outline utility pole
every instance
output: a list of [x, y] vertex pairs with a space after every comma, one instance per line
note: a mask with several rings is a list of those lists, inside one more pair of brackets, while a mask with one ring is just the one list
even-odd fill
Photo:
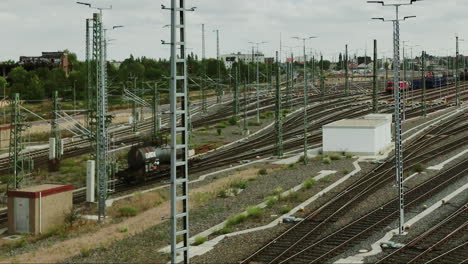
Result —
[[[408, 89], [408, 87], [401, 92], [402, 102], [402, 121], [405, 121], [406, 119], [406, 93]], [[405, 45], [406, 41], [403, 41], [402, 53], [403, 61], [403, 81], [405, 82], [407, 81], [406, 74], [406, 68], [405, 49]], [[400, 91], [401, 90], [400, 85], [398, 82], [398, 86], [395, 86], [395, 83], [394, 86], [395, 87], [399, 87]]]
[[345, 96], [348, 96], [349, 94], [349, 74], [348, 69], [349, 71], [348, 53], [348, 46], [346, 43], [345, 48]]
[[289, 109], [291, 97], [290, 93], [291, 87], [291, 72], [292, 64], [293, 63], [286, 61], [286, 79], [287, 77], [286, 84], [286, 105]]
[[263, 41], [261, 42], [250, 42], [248, 43], [256, 45], [257, 49], [257, 51], [255, 55], [256, 71], [256, 114], [257, 123], [260, 123], [260, 112], [259, 107], [260, 109], [259, 102], [259, 92], [260, 86], [259, 88], [260, 83], [259, 76], [259, 58], [258, 60], [259, 54], [259, 46], [260, 44], [264, 44], [267, 43]]
[[[170, 43], [171, 49], [171, 73], [170, 100], [171, 160], [171, 188], [171, 236], [171, 263], [178, 263], [177, 256], [179, 252], [183, 252], [183, 263], [189, 263], [189, 195], [188, 183], [189, 179], [188, 170], [188, 102], [186, 44], [186, 12], [195, 10], [196, 8], [186, 9], [185, 4], [185, 0], [179, 0], [177, 5], [177, 0], [171, 0], [171, 5], [169, 9], [162, 5], [162, 8], [171, 11], [171, 39]], [[178, 237], [182, 236], [183, 247], [177, 247]]]
[[217, 42], [217, 67], [218, 65], [217, 72], [218, 77], [217, 84], [217, 103], [221, 103], [222, 99], [222, 93], [220, 83], [221, 79], [220, 70], [220, 58], [219, 39], [219, 29], [215, 30], [216, 34]]
[[424, 118], [425, 118], [427, 114], [426, 99], [426, 77], [425, 70], [426, 72], [425, 65], [425, 60], [426, 54], [424, 50], [422, 53], [421, 61], [422, 59], [421, 75], [422, 73], [422, 100], [421, 98], [422, 114]]
[[404, 233], [404, 200], [403, 177], [403, 161], [402, 138], [402, 118], [401, 107], [402, 103], [399, 86], [400, 76], [400, 21], [415, 17], [416, 16], [407, 16], [400, 20], [399, 13], [399, 7], [405, 5], [413, 5], [411, 4], [417, 0], [411, 0], [411, 2], [407, 4], [386, 4], [382, 1], [368, 1], [368, 3], [378, 3], [383, 5], [381, 6], [391, 6], [395, 7], [396, 14], [395, 15], [395, 19], [391, 20], [386, 20], [383, 18], [372, 18], [375, 19], [385, 21], [393, 22], [394, 57], [394, 88], [395, 108], [395, 159], [395, 171], [399, 194], [399, 233], [400, 235]]
[[61, 135], [59, 126], [58, 121], [59, 118], [58, 113], [60, 110], [59, 100], [58, 95], [58, 91], [54, 91], [53, 96], [52, 114], [53, 116], [52, 120], [51, 125], [52, 138], [54, 139], [55, 143], [53, 147], [54, 149], [53, 154], [55, 155], [50, 155], [50, 169], [53, 171], [58, 171], [62, 152]]
[[283, 157], [283, 144], [282, 123], [281, 102], [280, 80], [279, 60], [278, 53], [277, 51], [276, 53], [276, 79], [275, 106], [275, 132], [276, 136], [275, 147], [275, 155], [279, 157]]
[[[132, 101], [132, 130], [135, 134], [138, 130], [138, 121], [137, 106], [135, 101], [133, 99]], [[137, 77], [135, 76], [133, 76], [133, 93], [136, 94], [137, 94], [137, 88], [136, 83]]]
[[202, 55], [203, 75], [203, 83], [201, 87], [202, 87], [202, 112], [205, 113], [207, 112], [206, 89], [206, 83], [207, 85], [206, 76], [206, 59], [205, 48], [206, 50], [205, 41], [205, 26], [206, 25], [202, 24]]
[[292, 109], [292, 99], [294, 92], [294, 55], [295, 54], [291, 53], [291, 69], [290, 73], [291, 75], [291, 87], [289, 91], [289, 98], [288, 105], [288, 109]]
[[456, 106], [460, 106], [461, 102], [460, 98], [460, 94], [459, 75], [459, 38], [460, 37], [456, 36], [456, 53], [455, 64], [456, 69], [455, 73], [456, 87]]
[[373, 111], [374, 113], [378, 113], [378, 101], [377, 82], [377, 41], [378, 40], [374, 39], [374, 55], [373, 61], [374, 59], [373, 70]]
[[249, 102], [247, 98], [247, 83], [245, 79], [244, 80], [244, 109], [243, 126], [243, 135], [245, 136], [249, 135], [249, 133], [247, 121], [247, 110]]
[[236, 66], [235, 72], [234, 89], [234, 93], [233, 108], [234, 116], [236, 117], [236, 121], [239, 117], [239, 95], [238, 78], [239, 72], [238, 74], [238, 69]]
[[153, 99], [153, 107], [152, 111], [153, 123], [153, 137], [156, 141], [159, 137], [159, 133], [160, 129], [159, 122], [159, 94], [157, 88], [157, 83], [154, 84]]
[[325, 85], [324, 83], [325, 79], [323, 71], [323, 55], [321, 55], [320, 64], [320, 81], [321, 99], [322, 103], [324, 102], [325, 96]]

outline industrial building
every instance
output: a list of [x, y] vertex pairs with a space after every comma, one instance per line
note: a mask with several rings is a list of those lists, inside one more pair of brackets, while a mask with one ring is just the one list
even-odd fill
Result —
[[391, 145], [391, 129], [392, 115], [382, 114], [372, 114], [359, 119], [344, 119], [323, 126], [323, 153], [339, 153], [343, 152], [360, 155], [376, 155], [388, 149]]
[[64, 224], [65, 220], [65, 215], [70, 212], [73, 206], [73, 184], [66, 185], [44, 184], [24, 188], [8, 192], [8, 231], [10, 234], [21, 233], [30, 233], [37, 234], [45, 232], [51, 228]]
[[257, 63], [257, 62], [261, 63], [265, 63], [265, 55], [261, 53], [243, 54], [239, 52], [238, 54], [232, 53], [234, 54], [221, 55], [221, 59], [224, 63], [227, 69], [233, 68], [232, 67], [233, 63], [240, 61], [244, 62], [245, 63]]

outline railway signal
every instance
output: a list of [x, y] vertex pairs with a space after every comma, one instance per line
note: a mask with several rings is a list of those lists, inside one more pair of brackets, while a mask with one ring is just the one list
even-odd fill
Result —
[[394, 85], [396, 88], [394, 89], [395, 109], [395, 169], [399, 195], [399, 212], [400, 216], [399, 221], [399, 234], [404, 234], [404, 201], [403, 178], [403, 162], [402, 139], [402, 113], [401, 109], [402, 101], [400, 90], [395, 84], [399, 84], [400, 80], [400, 21], [404, 21], [410, 18], [414, 18], [416, 16], [406, 16], [401, 20], [399, 16], [399, 10], [400, 6], [408, 5], [412, 5], [413, 3], [422, 0], [412, 0], [408, 3], [403, 3], [387, 4], [382, 1], [366, 1], [369, 3], [375, 3], [380, 4], [383, 6], [390, 6], [395, 7], [395, 19], [389, 20], [382, 18], [373, 18], [373, 19], [385, 22], [392, 22], [393, 26], [394, 66]]

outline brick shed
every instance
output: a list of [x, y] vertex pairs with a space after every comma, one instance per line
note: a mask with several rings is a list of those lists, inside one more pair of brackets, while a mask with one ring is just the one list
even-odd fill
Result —
[[48, 231], [51, 228], [59, 225], [64, 224], [65, 214], [71, 211], [73, 204], [73, 185], [42, 184], [42, 185], [32, 186], [17, 190], [8, 192], [8, 231], [10, 234], [21, 233], [30, 233], [37, 234]]

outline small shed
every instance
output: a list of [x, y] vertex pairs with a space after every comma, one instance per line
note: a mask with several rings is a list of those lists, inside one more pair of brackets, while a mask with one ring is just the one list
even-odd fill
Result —
[[373, 114], [357, 119], [344, 119], [323, 126], [323, 153], [336, 153], [345, 152], [358, 155], [375, 155], [388, 149], [391, 145], [392, 140], [391, 133], [392, 115], [382, 114]]
[[71, 211], [73, 204], [73, 185], [42, 184], [8, 192], [8, 230], [10, 234], [21, 233], [29, 233], [38, 234], [46, 231], [55, 226], [63, 224], [65, 220], [65, 214]]

